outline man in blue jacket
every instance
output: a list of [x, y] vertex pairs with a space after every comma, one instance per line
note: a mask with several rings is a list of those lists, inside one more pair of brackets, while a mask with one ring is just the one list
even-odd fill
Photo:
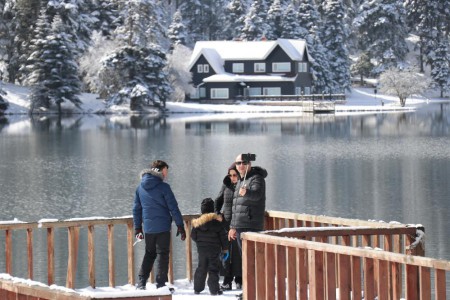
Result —
[[178, 227], [177, 236], [181, 234], [181, 240], [184, 241], [186, 237], [182, 216], [178, 207], [178, 204], [169, 184], [165, 183], [164, 180], [167, 176], [169, 167], [167, 163], [161, 160], [157, 160], [152, 163], [151, 169], [142, 170], [141, 175], [142, 179], [140, 184], [136, 189], [134, 202], [133, 213], [135, 232], [137, 239], [143, 239], [145, 233], [145, 253], [138, 276], [140, 278], [136, 289], [145, 289], [147, 280], [148, 279], [157, 255], [159, 261], [156, 273], [156, 280], [157, 288], [164, 287], [168, 279], [169, 256], [172, 218]]

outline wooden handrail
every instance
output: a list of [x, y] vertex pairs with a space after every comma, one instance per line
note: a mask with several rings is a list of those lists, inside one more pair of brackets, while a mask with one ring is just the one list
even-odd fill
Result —
[[[405, 293], [406, 299], [418, 299], [418, 292], [426, 299], [431, 297], [432, 289], [438, 299], [446, 299], [446, 289], [445, 272], [450, 272], [450, 262], [448, 261], [371, 249], [328, 244], [321, 242], [274, 236], [261, 233], [248, 233], [241, 234], [243, 241], [243, 282], [245, 299], [274, 299], [275, 291], [279, 292], [281, 286], [282, 293], [299, 295], [299, 299], [336, 299], [336, 288], [339, 288], [339, 299], [361, 299], [362, 289], [366, 299], [373, 299], [376, 295], [380, 299], [399, 299], [402, 288], [398, 272], [402, 266], [406, 268], [405, 277]], [[430, 270], [434, 271], [435, 279], [435, 285], [431, 288]], [[277, 286], [269, 295], [263, 286]], [[271, 256], [275, 258], [260, 262], [258, 256], [267, 257]], [[286, 265], [286, 254], [290, 263]], [[278, 294], [281, 300], [286, 297]], [[296, 273], [290, 268], [297, 268]], [[275, 274], [270, 271], [276, 268]], [[287, 282], [287, 289], [283, 286]]]
[[[134, 268], [135, 260], [133, 248], [134, 236], [133, 220], [131, 216], [124, 217], [111, 218], [72, 219], [60, 221], [47, 221], [22, 223], [18, 222], [0, 222], [0, 230], [5, 231], [5, 266], [6, 272], [12, 275], [14, 256], [12, 237], [14, 231], [23, 230], [27, 231], [27, 249], [28, 257], [27, 266], [28, 270], [27, 275], [31, 280], [34, 275], [33, 268], [33, 236], [37, 230], [47, 230], [47, 281], [49, 285], [55, 284], [55, 247], [54, 243], [56, 229], [67, 229], [68, 235], [68, 254], [66, 286], [71, 287], [75, 286], [76, 270], [80, 233], [80, 228], [86, 228], [87, 232], [88, 278], [88, 284], [96, 288], [95, 251], [95, 228], [101, 226], [107, 227], [107, 240], [109, 270], [108, 277], [110, 287], [115, 285], [114, 234], [116, 226], [126, 226], [127, 236], [126, 250], [127, 260], [128, 284], [135, 284], [135, 272]], [[357, 240], [363, 246], [379, 247], [383, 244], [383, 249], [400, 253], [413, 242], [413, 238], [404, 238], [408, 236], [413, 236], [414, 227], [408, 228], [402, 224], [395, 224], [339, 218], [275, 211], [266, 211], [266, 230], [294, 227], [326, 227], [322, 232], [328, 231], [328, 236], [332, 236], [330, 232], [335, 232], [335, 237], [327, 237], [331, 243], [345, 245], [357, 245]], [[186, 268], [186, 276], [188, 280], [193, 280], [192, 251], [192, 242], [190, 238], [191, 223], [199, 214], [183, 215], [187, 237], [185, 242]], [[348, 230], [341, 226], [365, 226], [364, 235], [352, 236], [348, 234], [342, 236], [343, 232], [339, 230]], [[386, 228], [396, 229], [397, 234], [387, 238], [383, 233]], [[169, 281], [173, 283], [173, 260], [171, 251], [169, 274]], [[307, 239], [312, 239], [308, 232], [303, 236]]]

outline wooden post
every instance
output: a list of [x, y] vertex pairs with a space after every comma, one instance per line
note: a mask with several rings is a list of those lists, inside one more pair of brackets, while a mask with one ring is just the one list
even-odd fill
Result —
[[312, 250], [308, 250], [309, 275], [309, 295], [311, 299], [321, 300], [325, 299], [324, 290], [325, 292], [324, 277], [324, 253], [321, 251]]
[[77, 228], [72, 226], [68, 228], [68, 253], [69, 251], [68, 259], [68, 263], [66, 283], [66, 287], [69, 288], [74, 288], [75, 284], [76, 266], [77, 262], [77, 255], [79, 235], [79, 228]]
[[351, 270], [352, 278], [352, 300], [362, 300], [362, 296], [361, 277], [361, 258], [356, 256], [351, 256], [351, 264], [352, 272]]
[[33, 278], [33, 230], [30, 228], [28, 228], [27, 231], [27, 243], [28, 269], [28, 278], [32, 280]]
[[363, 265], [364, 271], [364, 299], [373, 299], [375, 298], [374, 285], [374, 263], [373, 259], [369, 258], [364, 258], [364, 267]]
[[420, 299], [423, 300], [431, 300], [431, 279], [430, 268], [428, 267], [420, 267], [420, 281], [419, 279], [420, 287]]
[[192, 250], [191, 229], [191, 222], [190, 220], [188, 221], [184, 221], [186, 233], [186, 241], [185, 239], [186, 246], [185, 250], [186, 256], [186, 275], [189, 282], [193, 281], [192, 262]]
[[95, 255], [94, 234], [94, 227], [95, 226], [92, 225], [88, 226], [88, 272], [89, 282], [91, 287], [94, 288], [96, 287], [95, 276]]
[[297, 288], [296, 279], [296, 251], [294, 247], [288, 247], [287, 250], [287, 298], [290, 299], [296, 299], [296, 286]]
[[114, 288], [115, 284], [115, 269], [114, 256], [115, 252], [114, 243], [114, 225], [112, 224], [108, 224], [108, 228], [107, 232], [108, 238], [108, 256], [109, 274], [108, 272], [109, 278], [109, 286]]
[[135, 283], [134, 261], [134, 255], [133, 246], [134, 234], [133, 221], [130, 221], [127, 225], [127, 245], [128, 263], [127, 261], [128, 267], [128, 282], [130, 285], [134, 285]]
[[243, 283], [243, 295], [245, 300], [251, 300], [256, 299], [255, 278], [255, 242], [242, 239], [242, 261]]
[[325, 283], [326, 287], [325, 294], [326, 292], [325, 298], [328, 300], [335, 300], [336, 298], [336, 255], [333, 253], [325, 253], [325, 279], [326, 277]]
[[308, 255], [307, 250], [298, 248], [297, 251], [297, 275], [299, 288], [298, 291], [298, 297], [296, 297], [300, 300], [308, 300]]
[[276, 245], [276, 275], [277, 289], [276, 287], [277, 293], [277, 299], [280, 300], [284, 300], [286, 297], [286, 250], [285, 246], [280, 245]]
[[378, 292], [377, 290], [378, 298], [380, 300], [389, 300], [389, 288], [388, 290], [389, 284], [389, 269], [389, 265], [388, 261], [381, 260], [377, 260], [378, 268], [378, 272], [377, 276], [378, 280]]
[[418, 278], [419, 274], [417, 266], [407, 264], [405, 273], [406, 277], [406, 282], [405, 286], [406, 292], [406, 299], [411, 300], [415, 300], [419, 299], [418, 284]]
[[49, 227], [51, 228], [47, 228], [47, 273], [48, 271], [47, 278], [48, 284], [49, 286], [53, 284], [54, 284], [54, 228]]
[[435, 286], [436, 300], [443, 300], [447, 299], [446, 296], [446, 274], [445, 270], [436, 269], [435, 272]]
[[[275, 293], [275, 258], [274, 260], [275, 254], [275, 245], [266, 243], [265, 246], [265, 257], [264, 255], [265, 263], [265, 282], [266, 290], [265, 294], [266, 296], [265, 300], [271, 300], [276, 298]], [[263, 300], [265, 299], [260, 299]]]
[[266, 299], [266, 271], [265, 262], [266, 264], [265, 255], [265, 244], [263, 243], [255, 243], [255, 271], [256, 277], [255, 275], [256, 285], [256, 295], [257, 299]]
[[5, 261], [6, 273], [13, 275], [12, 272], [12, 263], [13, 255], [12, 257], [13, 252], [12, 245], [12, 230], [8, 230], [8, 228], [5, 232], [5, 257], [6, 263]]

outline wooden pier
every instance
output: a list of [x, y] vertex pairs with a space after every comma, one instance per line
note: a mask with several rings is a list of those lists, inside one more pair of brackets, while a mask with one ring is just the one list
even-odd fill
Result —
[[[266, 232], [243, 234], [243, 282], [245, 299], [363, 299], [362, 294], [366, 295], [365, 299], [434, 299], [441, 300], [446, 298], [449, 286], [446, 281], [446, 275], [450, 270], [450, 262], [424, 257], [423, 242], [420, 238], [425, 229], [398, 224], [389, 224], [376, 222], [283, 212], [267, 211], [265, 224]], [[107, 234], [108, 276], [109, 286], [135, 283], [133, 242], [134, 238], [133, 220], [129, 217], [124, 217], [32, 223], [0, 223], [0, 231], [5, 232], [5, 255], [0, 255], [0, 262], [5, 264], [5, 272], [13, 276], [14, 262], [24, 259], [14, 257], [13, 236], [25, 231], [27, 254], [27, 279], [33, 279], [33, 272], [36, 267], [33, 258], [33, 232], [45, 230], [47, 238], [47, 266], [39, 266], [47, 269], [47, 285], [55, 284], [55, 261], [61, 261], [60, 257], [55, 257], [55, 230], [67, 230], [67, 250], [68, 248], [66, 287], [72, 290], [75, 286], [76, 270], [80, 241], [80, 228], [86, 231], [88, 262], [88, 275], [81, 284], [96, 288], [95, 251], [97, 244], [95, 229], [101, 227], [106, 228]], [[72, 298], [65, 298], [68, 294], [58, 295], [44, 287], [26, 286], [0, 279], [0, 299], [20, 299], [15, 297], [22, 294], [25, 299], [92, 299], [70, 293]], [[115, 226], [125, 226], [127, 238], [125, 248], [127, 266], [127, 281], [118, 283], [115, 277]], [[186, 267], [186, 279], [193, 280], [192, 251], [192, 242], [190, 238], [191, 221], [199, 215], [184, 215], [184, 219], [187, 235], [185, 243]], [[173, 282], [173, 261], [171, 256], [169, 270], [169, 281]], [[138, 299], [172, 299], [170, 295]]]

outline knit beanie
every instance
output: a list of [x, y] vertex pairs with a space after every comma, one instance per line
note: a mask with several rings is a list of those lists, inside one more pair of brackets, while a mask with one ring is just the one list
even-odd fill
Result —
[[202, 200], [201, 205], [201, 212], [202, 214], [209, 213], [213, 213], [214, 211], [214, 201], [210, 198], [206, 198]]

